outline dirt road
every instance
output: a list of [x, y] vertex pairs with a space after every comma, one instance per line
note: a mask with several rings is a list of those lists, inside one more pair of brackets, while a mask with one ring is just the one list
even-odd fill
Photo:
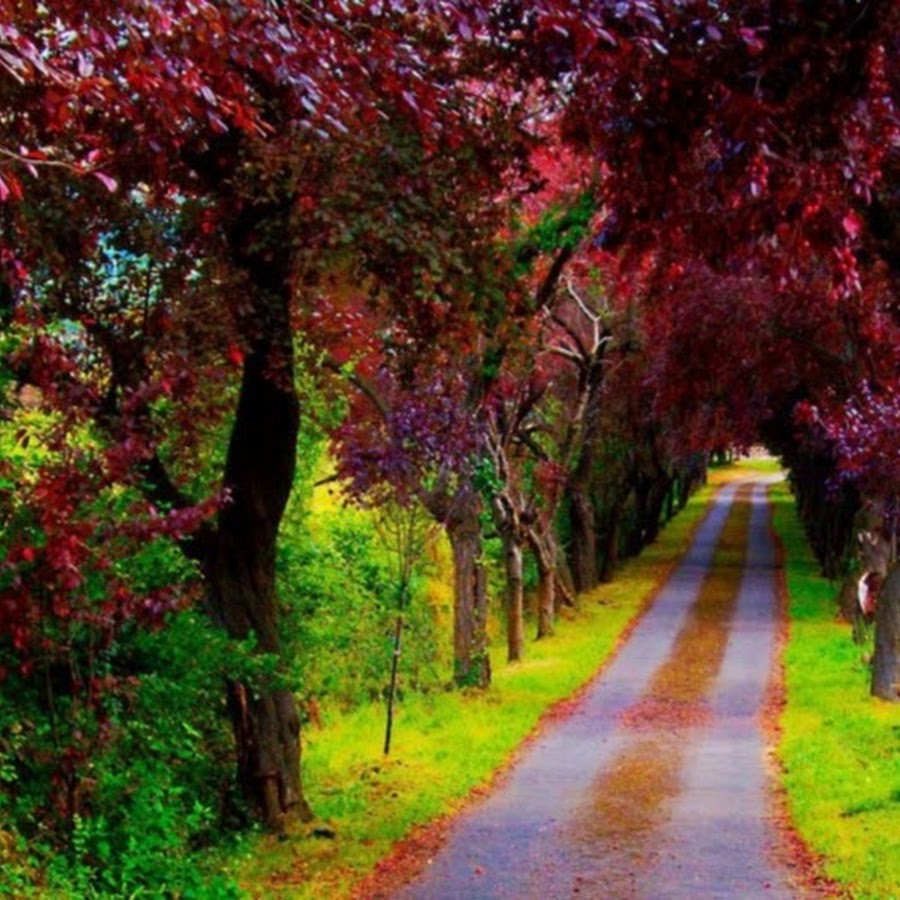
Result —
[[761, 710], [772, 672], [777, 630], [775, 553], [770, 534], [764, 484], [723, 487], [684, 559], [610, 666], [590, 687], [570, 717], [548, 728], [532, 745], [496, 791], [457, 820], [444, 847], [417, 880], [398, 894], [405, 900], [417, 898], [742, 898], [803, 896], [776, 860], [777, 833], [771, 822]]

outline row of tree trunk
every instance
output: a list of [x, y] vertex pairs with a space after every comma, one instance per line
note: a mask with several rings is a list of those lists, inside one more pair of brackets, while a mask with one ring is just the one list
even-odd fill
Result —
[[[557, 523], [550, 533], [540, 533], [519, 514], [519, 507], [506, 490], [493, 494], [493, 518], [502, 547], [502, 571], [506, 586], [503, 593], [508, 661], [521, 660], [525, 646], [525, 558], [531, 553], [538, 574], [535, 601], [536, 639], [552, 636], [558, 603], [574, 604], [574, 595], [611, 579], [621, 558], [635, 555], [658, 537], [661, 526], [682, 508], [693, 490], [705, 480], [706, 460], [702, 455], [693, 456], [677, 466], [664, 466], [655, 453], [649, 452], [611, 480], [608, 469], [600, 465], [596, 454], [587, 445], [572, 476], [567, 483]], [[455, 639], [455, 671], [458, 684], [485, 686], [491, 676], [487, 659], [485, 578], [480, 571], [481, 520], [473, 508], [466, 520], [467, 529], [452, 521], [447, 523], [456, 567]], [[478, 507], [478, 497], [472, 493], [468, 501]]]
[[840, 584], [837, 600], [838, 614], [852, 625], [854, 638], [861, 642], [868, 626], [874, 625], [874, 649], [871, 660], [871, 695], [890, 701], [900, 701], [900, 566], [898, 562], [894, 518], [883, 502], [860, 496], [854, 486], [837, 479], [833, 457], [823, 449], [820, 453], [786, 439], [778, 448], [787, 467], [799, 514], [824, 575]]
[[570, 484], [567, 496], [568, 539], [566, 543], [567, 560], [577, 592], [589, 590], [597, 584], [611, 580], [622, 558], [636, 555], [646, 546], [656, 540], [662, 527], [684, 506], [693, 490], [705, 481], [706, 461], [701, 454], [676, 465], [664, 466], [653, 456], [649, 465], [633, 465], [627, 479], [611, 484], [606, 483], [602, 477], [603, 469], [597, 469], [593, 478], [581, 477]]

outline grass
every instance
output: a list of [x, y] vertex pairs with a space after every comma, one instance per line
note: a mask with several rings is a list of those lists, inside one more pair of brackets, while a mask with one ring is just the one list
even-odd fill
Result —
[[852, 642], [850, 626], [835, 620], [836, 586], [821, 577], [794, 512], [793, 501], [785, 484], [773, 486], [774, 526], [784, 546], [790, 618], [790, 635], [785, 655], [787, 703], [782, 719], [782, 737], [779, 751], [792, 819], [801, 835], [813, 850], [824, 857], [825, 873], [840, 883], [853, 897], [879, 900], [900, 899], [900, 732], [900, 706], [874, 700], [868, 695], [869, 673], [862, 648]]
[[525, 660], [507, 665], [501, 642], [492, 648], [493, 686], [485, 693], [451, 692], [408, 696], [397, 711], [392, 755], [386, 761], [380, 752], [384, 723], [384, 707], [372, 704], [344, 714], [326, 713], [323, 728], [305, 730], [304, 775], [312, 807], [334, 836], [315, 838], [304, 828], [284, 839], [267, 836], [258, 837], [239, 861], [234, 876], [254, 896], [303, 898], [344, 896], [390, 851], [394, 843], [415, 826], [460, 808], [474, 789], [485, 784], [508, 760], [549, 708], [584, 685], [612, 653], [623, 633], [685, 550], [717, 487], [747, 470], [727, 465], [711, 471], [709, 484], [692, 498], [683, 512], [665, 528], [657, 542], [622, 567], [614, 582], [582, 595], [578, 614], [560, 620], [554, 638], [528, 644]]
[[[415, 826], [462, 807], [473, 790], [488, 783], [554, 703], [570, 695], [592, 677], [614, 649], [621, 635], [685, 549], [716, 487], [745, 475], [777, 472], [778, 462], [755, 459], [710, 470], [709, 483], [642, 556], [625, 564], [615, 581], [583, 596], [578, 617], [560, 620], [555, 638], [529, 644], [524, 662], [506, 665], [500, 642], [493, 650], [494, 685], [486, 694], [445, 693], [407, 696], [397, 714], [393, 755], [386, 761], [380, 751], [384, 722], [383, 706], [371, 705], [343, 714], [325, 711], [323, 728], [305, 730], [304, 773], [311, 801], [319, 817], [316, 824], [333, 829], [334, 837], [315, 838], [304, 828], [284, 840], [261, 835], [248, 844], [232, 872], [253, 897], [344, 897]], [[785, 549], [791, 625], [785, 656], [787, 704], [783, 714], [779, 752], [792, 819], [803, 838], [824, 860], [824, 870], [858, 900], [900, 900], [900, 710], [869, 698], [864, 649], [852, 643], [849, 626], [834, 620], [836, 586], [822, 578], [807, 546], [786, 484], [772, 487], [775, 527]]]

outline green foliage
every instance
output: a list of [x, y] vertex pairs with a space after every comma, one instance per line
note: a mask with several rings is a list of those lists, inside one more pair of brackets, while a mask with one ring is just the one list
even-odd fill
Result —
[[[0, 891], [17, 895], [40, 889], [71, 897], [173, 896], [214, 899], [238, 896], [226, 879], [209, 875], [200, 863], [199, 851], [223, 839], [221, 818], [234, 804], [228, 774], [232, 768], [232, 748], [222, 689], [224, 677], [247, 668], [251, 648], [230, 641], [194, 609], [175, 615], [165, 629], [155, 633], [140, 632], [114, 645], [106, 664], [111, 672], [125, 658], [132, 671], [129, 689], [110, 696], [101, 723], [62, 696], [55, 699], [53, 717], [46, 712], [46, 698], [12, 681], [5, 685], [0, 701], [0, 818], [12, 829], [4, 833], [9, 844], [28, 847], [28, 853], [16, 857], [12, 849], [0, 869]], [[69, 820], [53, 813], [54, 797], [62, 790], [78, 794], [78, 811]], [[59, 742], [69, 733], [77, 735], [63, 781], [59, 768], [48, 764], [59, 755]]]
[[596, 211], [596, 199], [591, 192], [584, 192], [569, 207], [549, 209], [524, 235], [515, 249], [516, 269], [514, 274], [518, 277], [525, 275], [530, 269], [534, 259], [540, 254], [555, 254], [563, 250], [574, 251], [585, 239], [589, 234], [590, 224]]
[[[57, 622], [48, 618], [42, 630], [43, 650], [32, 655], [29, 670], [20, 669], [15, 653], [6, 647], [0, 659], [5, 671], [0, 703], [0, 895], [23, 896], [46, 893], [76, 897], [180, 894], [185, 897], [229, 897], [235, 893], [223, 879], [206, 881], [196, 859], [198, 848], [216, 839], [233, 756], [221, 690], [225, 674], [249, 669], [250, 648], [228, 641], [192, 608], [172, 615], [164, 628], [149, 632], [127, 619], [102, 633], [86, 618]], [[126, 579], [138, 593], [146, 594], [158, 586], [176, 584], [189, 591], [197, 575], [172, 542], [158, 538], [136, 546], [111, 561], [108, 573]], [[48, 453], [42, 439], [49, 422], [41, 413], [24, 409], [0, 425], [0, 455], [5, 473], [20, 487], [34, 480]], [[34, 529], [30, 542], [39, 547], [42, 538], [11, 492], [1, 498], [0, 512], [20, 540], [24, 529]], [[99, 495], [93, 502], [112, 518], [126, 516], [132, 499], [126, 489]], [[84, 603], [98, 608], [107, 601], [105, 583], [98, 572], [85, 571]], [[84, 433], [74, 439], [86, 443], [90, 438]]]
[[[287, 614], [283, 630], [289, 665], [253, 652], [254, 636], [242, 642], [230, 640], [193, 607], [170, 615], [163, 628], [151, 632], [125, 621], [100, 643], [89, 625], [71, 624], [67, 640], [55, 640], [67, 652], [37, 661], [37, 676], [22, 677], [9, 659], [0, 707], [0, 895], [231, 897], [236, 891], [228, 881], [208, 874], [231, 841], [224, 828], [247, 821], [232, 785], [233, 747], [223, 688], [227, 676], [250, 684], [277, 677], [307, 698], [340, 707], [381, 699], [387, 686], [391, 654], [390, 640], [399, 599], [395, 560], [376, 529], [374, 513], [352, 509], [326, 510], [311, 528], [308, 512], [321, 467], [322, 439], [319, 425], [335, 415], [335, 403], [321, 396], [304, 367], [298, 385], [307, 415], [298, 450], [299, 475], [281, 546], [278, 584]], [[425, 566], [413, 574], [405, 617], [400, 696], [438, 687], [447, 664], [437, 646], [436, 614]], [[0, 423], [0, 514], [24, 527], [14, 489], [37, 477], [46, 452], [42, 437], [50, 423], [41, 413], [20, 408], [12, 419]], [[139, 595], [162, 585], [196, 586], [196, 572], [172, 542], [157, 538], [112, 555], [110, 572], [126, 580]], [[133, 495], [124, 487], [91, 499], [112, 523], [127, 517]], [[106, 599], [103, 580], [87, 572], [86, 600], [101, 605]], [[92, 702], [80, 685], [93, 679], [103, 681], [102, 699]], [[210, 452], [223, 452], [221, 434], [209, 434]], [[85, 432], [74, 439], [88, 444], [93, 438]], [[9, 529], [0, 529], [1, 548]]]
[[[472, 789], [484, 784], [509, 757], [551, 704], [565, 697], [586, 681], [610, 654], [622, 632], [684, 550], [713, 490], [707, 487], [692, 498], [684, 512], [667, 527], [660, 540], [624, 566], [618, 579], [583, 596], [578, 617], [560, 619], [555, 639], [531, 644], [525, 660], [511, 665], [505, 663], [505, 645], [500, 638], [491, 647], [493, 682], [488, 691], [458, 691], [409, 694], [397, 710], [394, 750], [388, 760], [381, 755], [383, 704], [366, 703], [346, 711], [327, 711], [322, 729], [306, 729], [305, 766], [312, 804], [320, 817], [336, 828], [336, 839], [326, 844], [302, 834], [284, 843], [265, 836], [239, 866], [237, 881], [262, 895], [291, 871], [292, 897], [348, 897], [359, 877], [371, 869], [415, 825], [456, 809]], [[293, 880], [301, 870], [302, 880]]]
[[[279, 592], [284, 611], [283, 632], [294, 683], [306, 697], [347, 707], [382, 697], [387, 687], [395, 619], [400, 601], [395, 559], [379, 535], [372, 512], [348, 507], [318, 513], [314, 528], [306, 520], [300, 504], [293, 504], [284, 521], [278, 560]], [[419, 567], [410, 581], [410, 602], [404, 606], [404, 638], [400, 666], [401, 690], [431, 691], [441, 684], [435, 613], [425, 594], [427, 570]]]
[[900, 841], [896, 826], [900, 810], [900, 708], [874, 700], [868, 693], [870, 672], [861, 648], [853, 642], [850, 627], [835, 620], [835, 584], [822, 578], [794, 510], [788, 488], [783, 483], [771, 489], [775, 507], [774, 525], [785, 549], [791, 625], [790, 638], [785, 655], [787, 705], [782, 718], [783, 735], [779, 750], [792, 816], [798, 830], [815, 851], [824, 855], [826, 872], [844, 885], [854, 897], [884, 900], [900, 897]]
[[474, 487], [482, 496], [487, 503], [504, 487], [503, 482], [492, 461], [488, 456], [483, 456], [475, 463], [472, 476], [472, 482]]

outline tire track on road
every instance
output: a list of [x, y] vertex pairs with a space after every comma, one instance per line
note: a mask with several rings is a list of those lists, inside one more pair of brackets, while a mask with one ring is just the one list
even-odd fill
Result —
[[427, 870], [397, 895], [404, 898], [536, 898], [591, 897], [602, 898], [789, 897], [788, 879], [767, 852], [775, 834], [765, 817], [766, 793], [759, 711], [774, 656], [775, 616], [773, 562], [765, 488], [731, 484], [719, 492], [690, 549], [607, 669], [591, 684], [568, 718], [548, 728], [524, 753], [499, 789], [457, 819], [446, 843]]
[[600, 884], [577, 872], [573, 877], [572, 892], [603, 891], [609, 896], [620, 897], [636, 893], [637, 871], [661, 855], [659, 827], [666, 821], [670, 802], [680, 791], [680, 772], [697, 729], [708, 723], [711, 715], [707, 698], [724, 659], [730, 627], [737, 605], [749, 531], [751, 487], [740, 487], [726, 520], [710, 568], [665, 661], [660, 664], [641, 697], [621, 715], [622, 724], [642, 735], [623, 749], [592, 786], [592, 800], [572, 823], [572, 840], [602, 873]]

